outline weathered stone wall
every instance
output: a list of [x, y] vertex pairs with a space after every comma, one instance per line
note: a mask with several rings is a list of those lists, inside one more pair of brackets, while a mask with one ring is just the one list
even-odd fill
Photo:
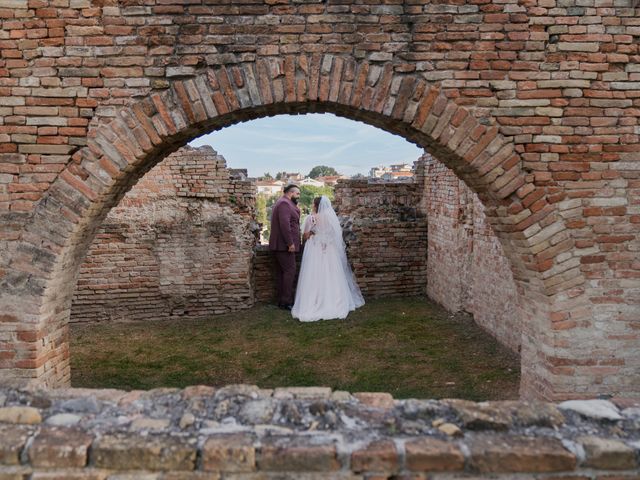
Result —
[[496, 337], [499, 341], [515, 351], [520, 349], [522, 328], [517, 314], [518, 295], [509, 262], [505, 256], [501, 244], [487, 221], [483, 207], [477, 197], [452, 171], [426, 153], [419, 162], [424, 169], [425, 181], [424, 196], [421, 201], [421, 209], [425, 211], [429, 227], [428, 244], [427, 292], [429, 297], [444, 306], [448, 310], [454, 312], [463, 310], [472, 314], [475, 321]]
[[426, 240], [427, 232], [427, 219], [418, 209], [421, 192], [420, 183], [370, 183], [366, 180], [339, 180], [335, 188], [334, 206], [343, 224], [343, 233], [347, 246], [347, 254], [363, 294], [367, 297], [373, 297], [403, 295], [419, 295], [425, 293], [427, 256]]
[[600, 400], [562, 403], [474, 402], [458, 400], [395, 400], [388, 394], [335, 392], [328, 388], [280, 388], [269, 391], [245, 384], [217, 389], [205, 386], [130, 392], [115, 390], [55, 390], [46, 393], [0, 389], [0, 477], [7, 480], [84, 479], [131, 479], [176, 480], [192, 479], [381, 480], [450, 480], [454, 478], [541, 480], [633, 480], [640, 476], [640, 404]]
[[149, 172], [127, 194], [116, 208], [112, 209], [97, 234], [81, 268], [72, 306], [71, 321], [139, 320], [178, 317], [196, 317], [227, 312], [250, 307], [254, 304], [253, 286], [251, 280], [253, 265], [253, 249], [256, 243], [255, 228], [255, 187], [252, 182], [231, 177], [224, 158], [218, 155], [209, 147], [194, 148], [186, 147], [168, 157]]

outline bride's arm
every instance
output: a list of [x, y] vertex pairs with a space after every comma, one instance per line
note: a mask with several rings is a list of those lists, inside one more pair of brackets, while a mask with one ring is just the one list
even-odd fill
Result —
[[303, 240], [305, 241], [309, 239], [314, 233], [312, 230], [315, 223], [312, 215], [309, 215], [305, 220], [305, 222], [303, 228], [304, 231], [303, 236]]

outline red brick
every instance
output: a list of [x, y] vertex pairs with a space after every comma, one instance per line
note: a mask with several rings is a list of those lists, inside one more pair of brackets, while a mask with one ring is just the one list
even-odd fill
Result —
[[339, 469], [340, 465], [337, 458], [335, 445], [308, 445], [300, 444], [298, 439], [296, 443], [278, 445], [276, 444], [263, 444], [259, 452], [257, 459], [257, 465], [259, 470], [266, 471], [287, 471], [291, 472], [304, 471], [311, 472], [315, 471], [326, 472], [335, 471]]
[[[161, 0], [145, 11], [134, 0], [119, 16], [108, 13], [112, 0], [80, 9], [38, 0], [30, 0], [27, 8], [0, 8], [4, 37], [0, 43], [0, 111], [0, 154], [32, 150], [18, 165], [57, 165], [51, 176], [20, 169], [8, 188], [0, 185], [0, 209], [10, 212], [55, 211], [43, 198], [51, 198], [45, 186], [58, 181], [57, 188], [70, 181], [87, 198], [86, 211], [99, 218], [101, 205], [109, 205], [147, 166], [192, 137], [255, 116], [324, 109], [373, 123], [429, 148], [480, 194], [482, 205], [493, 212], [489, 224], [499, 233], [506, 256], [512, 261], [523, 302], [546, 293], [585, 302], [617, 308], [620, 302], [635, 305], [623, 280], [632, 274], [624, 262], [582, 263], [583, 274], [591, 281], [577, 294], [572, 279], [557, 284], [553, 290], [537, 291], [537, 269], [548, 267], [548, 259], [537, 259], [521, 233], [538, 222], [543, 227], [558, 218], [548, 213], [565, 207], [562, 202], [583, 199], [586, 215], [563, 217], [578, 245], [597, 245], [604, 254], [623, 252], [637, 237], [635, 170], [623, 168], [638, 151], [637, 72], [625, 70], [638, 56], [631, 18], [613, 8], [586, 9], [583, 15], [570, 15], [547, 0], [510, 7], [494, 2], [476, 2], [477, 12], [456, 13], [439, 5], [408, 4], [396, 13], [399, 2], [348, 2], [338, 5], [270, 0], [268, 4]], [[613, 384], [624, 391], [636, 382], [611, 374], [606, 384], [579, 372], [572, 378], [523, 357], [522, 366], [537, 365], [523, 375], [522, 393], [551, 398], [579, 385], [595, 396]], [[74, 221], [73, 235], [58, 235], [53, 216], [28, 227], [30, 236], [46, 228], [42, 241], [53, 254], [69, 251], [71, 239], [95, 227], [78, 211], [63, 207], [54, 214]], [[480, 156], [492, 164], [486, 149], [493, 131], [515, 146], [517, 154], [505, 162], [505, 172], [493, 169], [487, 186], [467, 164]], [[207, 120], [199, 101], [189, 99], [189, 79], [164, 77], [164, 68], [191, 66], [198, 75], [206, 71], [212, 99], [219, 116]], [[248, 93], [242, 68], [255, 66], [261, 99], [268, 107], [237, 109]], [[549, 339], [530, 313], [545, 310], [532, 304], [521, 312], [535, 328], [529, 332], [533, 347], [522, 354], [535, 356], [538, 335], [554, 345], [565, 338], [555, 331]], [[622, 190], [630, 202], [627, 206], [591, 207], [589, 202], [601, 190]], [[96, 158], [74, 170], [67, 156], [36, 153], [82, 150], [86, 139]], [[513, 191], [533, 184], [545, 194], [522, 205], [513, 202]], [[107, 159], [90, 137], [111, 128], [113, 136], [108, 138], [114, 158]], [[56, 120], [29, 116], [24, 107], [62, 107]], [[131, 106], [140, 125], [133, 127], [129, 117], [125, 131], [107, 125]], [[605, 358], [625, 355], [619, 343], [606, 341], [597, 352]], [[51, 298], [68, 298], [51, 287], [65, 282], [32, 277], [30, 282], [43, 284]], [[68, 367], [50, 364], [42, 374], [47, 378], [68, 379]], [[86, 175], [96, 160], [115, 181]], [[479, 123], [460, 140], [452, 126], [464, 125], [469, 118]], [[332, 70], [319, 78], [324, 54], [334, 54]], [[410, 84], [429, 81], [429, 93], [411, 92]], [[32, 145], [10, 138], [14, 135], [38, 135]], [[0, 229], [4, 238], [23, 238], [23, 231]], [[15, 164], [12, 156], [2, 156], [2, 173]], [[413, 114], [414, 100], [418, 104], [411, 128], [399, 120]], [[84, 77], [90, 69], [103, 73], [102, 77]], [[458, 156], [436, 140], [451, 142]], [[466, 214], [454, 211], [450, 216], [462, 222]], [[390, 118], [383, 109], [395, 102]], [[167, 25], [151, 17], [162, 13]], [[185, 115], [190, 125], [176, 125]], [[409, 38], [406, 18], [412, 19]], [[523, 219], [524, 208], [534, 214]], [[467, 202], [454, 208], [471, 208]], [[54, 312], [65, 308], [51, 304]], [[265, 61], [273, 62], [273, 73]]]
[[423, 438], [425, 439], [411, 440], [405, 444], [406, 458], [406, 465], [409, 470], [430, 472], [459, 471], [464, 469], [464, 456], [458, 447], [453, 444], [436, 439], [430, 438]]
[[351, 456], [351, 470], [355, 472], [383, 472], [387, 473], [397, 471], [398, 467], [398, 453], [393, 441], [385, 441], [374, 441], [364, 448], [354, 451]]
[[502, 440], [483, 436], [473, 440], [470, 445], [471, 453], [470, 466], [475, 470], [486, 473], [493, 472], [552, 472], [573, 470], [577, 464], [575, 456], [563, 448], [562, 444], [556, 439], [549, 439], [522, 437], [506, 437]]

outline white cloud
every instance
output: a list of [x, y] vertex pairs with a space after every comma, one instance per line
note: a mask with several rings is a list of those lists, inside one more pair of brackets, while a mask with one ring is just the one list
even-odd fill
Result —
[[299, 171], [306, 174], [317, 164], [331, 165], [343, 174], [367, 173], [371, 167], [379, 164], [412, 163], [423, 153], [420, 149], [398, 136], [360, 122], [350, 120], [330, 114], [309, 114], [305, 115], [280, 115], [237, 124], [202, 136], [190, 143], [194, 146], [210, 145], [226, 158], [228, 166], [235, 168], [247, 168], [251, 176], [258, 176], [267, 171], [274, 173], [278, 171]]

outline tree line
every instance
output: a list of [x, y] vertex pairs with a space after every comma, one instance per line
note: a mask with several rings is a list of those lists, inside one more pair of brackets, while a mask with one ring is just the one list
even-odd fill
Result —
[[[321, 165], [313, 167], [307, 176], [311, 178], [315, 179], [321, 176], [335, 176], [339, 175], [337, 171], [332, 167]], [[278, 172], [274, 178], [269, 172], [264, 173], [261, 179], [266, 180], [281, 180], [286, 177], [287, 172]]]

